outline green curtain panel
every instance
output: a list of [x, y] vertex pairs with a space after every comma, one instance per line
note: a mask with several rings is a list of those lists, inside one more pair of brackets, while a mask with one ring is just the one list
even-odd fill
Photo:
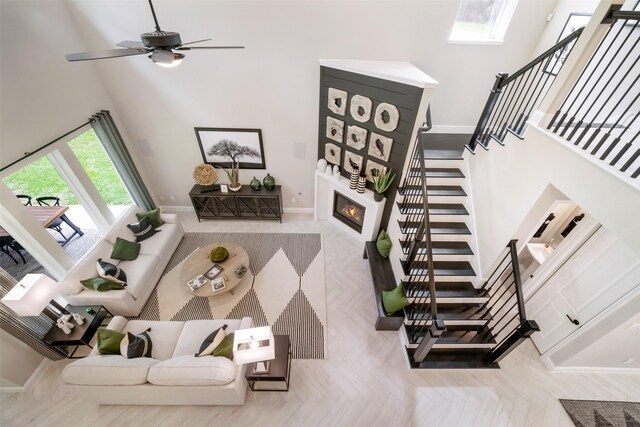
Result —
[[92, 116], [92, 120], [91, 125], [116, 169], [120, 174], [127, 189], [137, 205], [149, 211], [157, 208], [136, 167], [117, 128], [109, 111], [103, 110]]

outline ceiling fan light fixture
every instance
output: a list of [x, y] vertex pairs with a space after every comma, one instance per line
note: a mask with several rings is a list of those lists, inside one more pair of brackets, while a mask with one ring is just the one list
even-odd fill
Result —
[[181, 63], [185, 56], [184, 54], [176, 53], [170, 50], [157, 49], [149, 56], [155, 64], [167, 68], [172, 68], [177, 66]]

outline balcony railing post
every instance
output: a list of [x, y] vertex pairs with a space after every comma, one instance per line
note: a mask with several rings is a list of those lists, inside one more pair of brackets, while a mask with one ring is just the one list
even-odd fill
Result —
[[478, 144], [478, 140], [483, 134], [486, 126], [490, 118], [502, 90], [502, 85], [504, 81], [508, 77], [508, 73], [500, 73], [496, 75], [496, 79], [488, 97], [479, 121], [469, 142], [469, 148], [473, 151]]
[[503, 342], [486, 355], [486, 359], [488, 363], [498, 363], [525, 340], [531, 336], [535, 332], [540, 330], [536, 322], [532, 320], [525, 320], [509, 337], [502, 341]]
[[420, 344], [416, 350], [413, 356], [414, 362], [418, 364], [422, 362], [426, 357], [429, 352], [438, 339], [446, 330], [446, 326], [442, 320], [433, 320], [431, 325]]
[[518, 310], [520, 319], [520, 323], [523, 324], [526, 320], [526, 314], [524, 298], [520, 273], [519, 266], [518, 256], [516, 247], [517, 239], [512, 239], [508, 245], [510, 252], [512, 266], [515, 284], [515, 292], [517, 300]]

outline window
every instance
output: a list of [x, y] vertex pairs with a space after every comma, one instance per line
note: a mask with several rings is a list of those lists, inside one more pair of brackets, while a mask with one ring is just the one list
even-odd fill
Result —
[[518, 0], [460, 0], [460, 3], [455, 22], [449, 40], [450, 42], [490, 44], [501, 44], [516, 6]]

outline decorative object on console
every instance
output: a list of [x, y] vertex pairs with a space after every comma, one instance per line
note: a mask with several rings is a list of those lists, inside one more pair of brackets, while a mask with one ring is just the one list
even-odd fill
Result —
[[234, 165], [239, 169], [266, 169], [265, 163], [261, 129], [206, 128], [194, 128], [196, 133], [204, 163], [212, 164], [217, 167], [230, 167]]
[[384, 172], [388, 169], [387, 168], [372, 160], [367, 160], [366, 166], [365, 169], [366, 176], [368, 181], [373, 182], [374, 182], [374, 178], [380, 174], [380, 173]]
[[340, 176], [340, 169], [338, 165], [334, 165], [333, 168], [333, 176], [337, 178], [338, 177]]
[[337, 142], [341, 143], [343, 142], [344, 126], [344, 122], [329, 116], [327, 116], [326, 123], [326, 136], [331, 139]]
[[65, 319], [61, 318], [58, 318], [56, 322], [58, 328], [62, 330], [67, 335], [71, 334], [71, 329], [73, 329], [74, 325], [69, 322]]
[[387, 162], [389, 159], [393, 143], [393, 139], [379, 134], [374, 132], [371, 132], [369, 140], [369, 147], [368, 154], [381, 160]]
[[328, 88], [328, 100], [327, 105], [330, 111], [336, 114], [341, 115], [345, 115], [346, 111], [348, 93], [344, 91], [333, 88]]
[[397, 127], [399, 122], [400, 116], [398, 109], [394, 105], [387, 103], [380, 103], [376, 109], [374, 120], [375, 125], [380, 129], [387, 132], [393, 132]]
[[376, 201], [380, 201], [384, 198], [383, 193], [389, 188], [393, 182], [395, 178], [395, 173], [390, 169], [388, 169], [379, 173], [373, 180], [374, 186], [374, 198]]
[[350, 181], [349, 188], [352, 190], [356, 190], [357, 188], [358, 179], [359, 175], [359, 171], [357, 168], [353, 168], [350, 177]]
[[350, 113], [353, 118], [357, 121], [363, 123], [369, 121], [371, 116], [372, 106], [373, 104], [371, 99], [360, 95], [356, 95], [352, 97], [350, 107]]
[[358, 193], [362, 194], [365, 192], [366, 182], [366, 174], [363, 172], [362, 171], [359, 175], [358, 179], [357, 190]]
[[332, 166], [329, 164], [327, 164], [325, 170], [323, 171], [327, 174], [331, 174], [332, 172]]
[[82, 316], [78, 313], [72, 313], [72, 317], [77, 324], [80, 325], [84, 324], [84, 317]]
[[70, 313], [52, 298], [60, 291], [60, 285], [52, 279], [42, 274], [26, 274], [1, 300], [1, 302], [20, 316], [37, 316], [44, 312], [50, 318], [55, 321], [65, 314]]
[[239, 365], [257, 362], [254, 373], [269, 373], [269, 361], [275, 358], [275, 345], [274, 336], [270, 326], [259, 327], [246, 329], [242, 329], [235, 331], [233, 347], [234, 362]]
[[200, 164], [195, 167], [193, 173], [193, 177], [196, 183], [202, 186], [201, 191], [206, 192], [215, 190], [215, 184], [218, 179], [218, 175], [214, 167], [210, 164]]
[[345, 151], [345, 157], [343, 166], [344, 170], [348, 171], [352, 171], [356, 168], [358, 172], [362, 169], [363, 163], [363, 156], [354, 153], [349, 151]]
[[341, 161], [341, 153], [342, 149], [336, 145], [332, 143], [327, 143], [325, 146], [325, 157], [326, 161], [330, 163], [335, 165], [339, 165]]
[[250, 182], [250, 187], [255, 191], [259, 191], [261, 188], [261, 182], [254, 176], [252, 180]]
[[275, 178], [268, 173], [266, 177], [263, 179], [263, 183], [266, 190], [271, 191], [275, 189], [276, 182]]
[[237, 163], [233, 162], [228, 169], [223, 169], [229, 181], [228, 189], [231, 191], [236, 192], [240, 190], [241, 186], [239, 182], [239, 168]]
[[347, 145], [357, 150], [361, 150], [366, 146], [367, 136], [367, 130], [358, 126], [349, 125], [347, 128], [347, 139], [346, 141]]
[[226, 260], [229, 256], [229, 253], [227, 249], [221, 246], [219, 246], [215, 248], [210, 252], [209, 259], [213, 262], [222, 262]]
[[318, 171], [323, 172], [326, 170], [327, 163], [328, 163], [326, 159], [319, 159], [317, 163], [317, 169]]

